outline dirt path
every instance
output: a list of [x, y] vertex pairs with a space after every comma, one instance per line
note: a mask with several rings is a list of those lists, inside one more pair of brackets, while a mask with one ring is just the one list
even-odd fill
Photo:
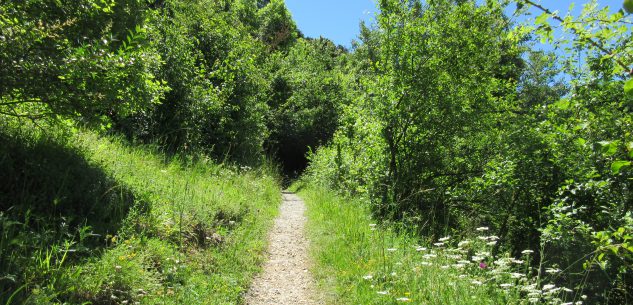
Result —
[[284, 192], [282, 196], [283, 200], [279, 215], [269, 236], [269, 260], [265, 265], [262, 273], [255, 279], [253, 284], [246, 296], [246, 304], [253, 305], [319, 304], [314, 297], [314, 281], [309, 271], [308, 255], [307, 251], [308, 245], [304, 230], [306, 219], [304, 215], [305, 204], [299, 197], [291, 193]]

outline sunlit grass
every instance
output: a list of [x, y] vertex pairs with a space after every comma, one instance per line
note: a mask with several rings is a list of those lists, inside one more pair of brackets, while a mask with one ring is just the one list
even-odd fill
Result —
[[467, 240], [457, 240], [451, 237], [443, 237], [432, 243], [424, 242], [403, 230], [397, 232], [394, 225], [389, 223], [377, 224], [372, 218], [367, 204], [363, 200], [341, 197], [322, 187], [297, 184], [293, 187], [300, 189], [299, 195], [304, 199], [308, 207], [308, 229], [312, 242], [311, 251], [315, 264], [313, 269], [320, 283], [320, 289], [327, 294], [328, 304], [399, 304], [403, 303], [424, 304], [573, 304], [564, 300], [569, 298], [571, 290], [550, 285], [537, 285], [535, 279], [529, 276], [533, 270], [528, 264], [529, 252], [524, 253], [525, 260], [504, 256], [492, 257], [490, 252], [496, 240], [496, 236], [487, 236], [487, 228], [480, 228], [478, 238]]
[[[84, 162], [87, 169], [73, 169], [71, 177], [58, 172], [44, 173], [63, 180], [63, 189], [53, 190], [68, 216], [63, 215], [56, 202], [44, 202], [45, 196], [41, 196], [42, 211], [50, 210], [52, 214], [19, 214], [15, 211], [28, 210], [33, 201], [15, 201], [10, 214], [2, 215], [2, 226], [13, 224], [12, 231], [3, 230], [2, 240], [21, 240], [19, 247], [3, 248], [3, 259], [8, 259], [1, 274], [15, 275], [16, 282], [7, 297], [13, 295], [7, 304], [174, 304], [239, 304], [254, 275], [265, 258], [266, 235], [278, 210], [280, 183], [275, 171], [270, 165], [255, 169], [217, 164], [205, 158], [167, 156], [152, 147], [134, 146], [119, 138], [101, 136], [89, 131], [75, 130], [43, 141], [62, 147]], [[81, 175], [88, 170], [101, 172], [109, 184], [94, 196], [85, 196], [89, 201], [66, 201], [66, 192], [90, 177]], [[107, 227], [83, 225], [72, 212], [78, 208], [87, 209], [85, 215], [102, 220], [88, 222], [114, 224]], [[38, 144], [51, 132], [25, 131], [20, 139]], [[25, 187], [25, 192], [37, 192], [36, 185]], [[26, 227], [34, 219], [38, 220], [37, 227]], [[89, 211], [113, 211], [106, 215]], [[113, 215], [122, 215], [121, 220], [110, 219]], [[15, 215], [26, 219], [13, 222]], [[76, 166], [71, 159], [68, 166]]]
[[[241, 301], [241, 295], [248, 286], [252, 276], [264, 258], [266, 243], [265, 235], [280, 202], [279, 185], [272, 170], [267, 169], [249, 170], [217, 165], [209, 160], [190, 161], [175, 159], [166, 161], [164, 155], [149, 153], [147, 149], [128, 146], [115, 139], [101, 139], [91, 133], [83, 132], [77, 138], [89, 157], [98, 162], [118, 180], [125, 184], [147, 201], [150, 207], [146, 214], [138, 213], [136, 217], [130, 217], [121, 233], [124, 241], [103, 255], [102, 259], [88, 266], [87, 276], [112, 278], [123, 272], [124, 265], [130, 265], [130, 277], [149, 272], [144, 281], [140, 280], [132, 281], [128, 286], [133, 295], [129, 300], [139, 300], [146, 304], [229, 304]], [[102, 287], [88, 287], [88, 291], [104, 291]], [[116, 296], [116, 289], [110, 297]]]

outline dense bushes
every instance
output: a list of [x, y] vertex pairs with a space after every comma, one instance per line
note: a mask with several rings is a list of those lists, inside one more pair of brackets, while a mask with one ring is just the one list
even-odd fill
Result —
[[[279, 154], [283, 160], [286, 151], [301, 160], [308, 148], [328, 141], [336, 125], [341, 89], [337, 83], [338, 57], [346, 52], [325, 39], [311, 41], [302, 38], [282, 0], [269, 2], [244, 0], [228, 1], [205, 0], [189, 1], [129, 1], [117, 2], [85, 0], [61, 3], [53, 1], [7, 2], [0, 5], [0, 60], [1, 64], [0, 109], [3, 114], [34, 119], [64, 117], [79, 118], [83, 121], [126, 134], [131, 139], [159, 143], [170, 152], [203, 152], [219, 159], [254, 165], [262, 161], [265, 153]], [[304, 129], [286, 139], [279, 131], [300, 122]], [[280, 81], [293, 84], [284, 92], [277, 92]], [[288, 149], [289, 144], [305, 134], [309, 138]]]
[[111, 111], [128, 112], [136, 111], [158, 101], [167, 88], [164, 83], [154, 77], [160, 59], [150, 45], [144, 42], [146, 27], [142, 13], [145, 2], [133, 0], [117, 2], [79, 1], [5, 1], [0, 6], [0, 111], [5, 114], [35, 118], [69, 115], [79, 116], [94, 121]]
[[[488, 226], [500, 240], [492, 249], [494, 256], [507, 252], [518, 258], [524, 249], [536, 250], [534, 274], [575, 289], [578, 297], [585, 292], [592, 303], [621, 304], [631, 299], [630, 267], [633, 250], [631, 246], [631, 173], [628, 169], [631, 156], [631, 97], [623, 92], [623, 70], [619, 64], [632, 54], [627, 36], [609, 36], [590, 27], [589, 23], [602, 21], [601, 27], [617, 33], [624, 15], [599, 9], [587, 11], [582, 23], [571, 18], [558, 20], [547, 10], [538, 18], [534, 33], [550, 40], [552, 26], [543, 20], [552, 19], [578, 36], [577, 45], [587, 59], [577, 63], [568, 58], [565, 73], [575, 76], [569, 88], [556, 77], [559, 72], [555, 58], [541, 52], [526, 53], [529, 27], [510, 25], [497, 0], [479, 6], [473, 1], [386, 1], [379, 1], [381, 10], [374, 28], [362, 28], [363, 42], [354, 55], [357, 65], [355, 75], [359, 80], [352, 104], [344, 111], [333, 141], [312, 155], [308, 175], [315, 180], [348, 193], [362, 195], [371, 200], [374, 214], [380, 218], [400, 221], [416, 232], [433, 239], [448, 235], [471, 236], [475, 227]], [[603, 48], [611, 48], [612, 54], [603, 54]], [[546, 268], [562, 271], [545, 273]]]

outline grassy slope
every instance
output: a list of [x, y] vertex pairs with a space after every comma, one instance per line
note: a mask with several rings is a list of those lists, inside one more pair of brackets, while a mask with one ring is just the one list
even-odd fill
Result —
[[[488, 274], [483, 274], [488, 270], [480, 270], [477, 262], [455, 267], [458, 258], [449, 255], [462, 255], [461, 260], [470, 260], [466, 257], [468, 252], [460, 253], [426, 246], [430, 250], [422, 250], [417, 240], [407, 234], [395, 232], [391, 226], [387, 225], [370, 226], [373, 222], [367, 205], [364, 201], [340, 197], [328, 190], [308, 184], [299, 191], [299, 195], [304, 199], [308, 207], [308, 229], [312, 245], [312, 255], [315, 261], [314, 271], [324, 291], [331, 291], [327, 303], [336, 304], [396, 304], [407, 302], [418, 304], [507, 304], [522, 303], [517, 298], [517, 290], [501, 290], [498, 283], [511, 282], [507, 277], [494, 279]], [[482, 281], [481, 285], [473, 284], [473, 281]]]
[[[166, 160], [164, 156], [145, 148], [131, 147], [116, 139], [100, 137], [90, 132], [81, 131], [69, 136], [49, 138], [34, 132], [24, 132], [16, 137], [9, 136], [15, 148], [10, 151], [3, 151], [2, 166], [19, 172], [23, 169], [42, 168], [46, 169], [34, 175], [15, 175], [6, 179], [17, 185], [25, 184], [19, 192], [9, 187], [3, 194], [4, 204], [13, 206], [1, 218], [3, 225], [1, 249], [3, 257], [1, 275], [10, 275], [16, 280], [13, 284], [5, 282], [1, 286], [4, 299], [19, 288], [12, 302], [39, 304], [66, 302], [76, 304], [87, 302], [98, 304], [233, 304], [241, 302], [241, 296], [264, 257], [266, 231], [271, 224], [280, 201], [279, 184], [272, 171], [230, 168], [203, 161]], [[38, 150], [45, 156], [20, 165], [17, 161], [30, 158]], [[50, 157], [51, 146], [62, 147], [61, 157]], [[68, 155], [74, 155], [62, 168], [55, 166], [62, 160], [69, 159]], [[8, 240], [17, 242], [10, 248], [3, 244]], [[29, 232], [39, 234], [37, 238], [29, 239]], [[49, 232], [48, 237], [39, 239], [41, 232]], [[22, 155], [14, 155], [15, 149], [22, 150]], [[57, 223], [62, 223], [67, 228], [62, 231]], [[87, 172], [99, 172], [90, 177]], [[53, 178], [40, 178], [48, 174]]]

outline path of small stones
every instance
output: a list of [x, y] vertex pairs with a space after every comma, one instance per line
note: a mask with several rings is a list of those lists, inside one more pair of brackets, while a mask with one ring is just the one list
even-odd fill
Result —
[[263, 272], [255, 279], [253, 284], [246, 296], [246, 304], [253, 305], [262, 305], [319, 304], [315, 299], [314, 293], [315, 289], [314, 279], [309, 271], [309, 260], [307, 251], [308, 245], [304, 230], [306, 219], [304, 213], [306, 208], [304, 202], [294, 194], [285, 191], [282, 195], [283, 201], [280, 209], [280, 213], [269, 236], [269, 259], [263, 268]]

